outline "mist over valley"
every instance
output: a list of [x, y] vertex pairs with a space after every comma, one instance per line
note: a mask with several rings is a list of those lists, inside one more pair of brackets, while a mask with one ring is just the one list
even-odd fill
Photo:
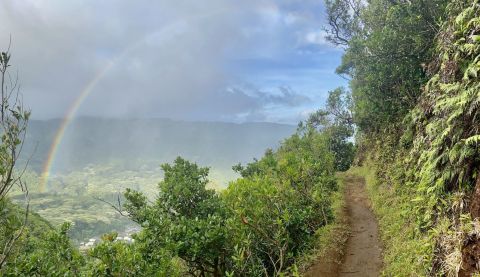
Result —
[[31, 120], [22, 152], [24, 161], [29, 159], [28, 169], [24, 177], [29, 185], [32, 209], [55, 225], [67, 220], [74, 223], [71, 232], [74, 240], [81, 241], [115, 230], [121, 234], [133, 224], [102, 200], [117, 204], [118, 197], [128, 188], [144, 192], [152, 198], [156, 195], [157, 186], [164, 176], [159, 164], [172, 162], [176, 157], [181, 156], [202, 166], [210, 166], [209, 187], [216, 189], [224, 189], [229, 182], [240, 176], [231, 169], [233, 165], [240, 163], [244, 164], [262, 156], [266, 149], [277, 147], [282, 140], [295, 132], [296, 126], [284, 124], [257, 122], [244, 123], [179, 121], [167, 119], [130, 119], [91, 117], [79, 117], [70, 122], [56, 149], [56, 154], [52, 157], [52, 162], [48, 178], [43, 178], [46, 163], [51, 155], [52, 144], [62, 123], [61, 119], [43, 120]]

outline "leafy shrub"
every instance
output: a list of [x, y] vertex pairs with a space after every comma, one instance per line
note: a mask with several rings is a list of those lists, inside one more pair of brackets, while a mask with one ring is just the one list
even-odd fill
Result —
[[231, 183], [228, 188], [223, 194], [225, 203], [232, 211], [234, 215], [231, 229], [234, 230], [236, 247], [235, 266], [235, 273], [249, 276], [265, 274], [276, 276], [288, 269], [294, 262], [296, 258], [310, 246], [316, 230], [330, 222], [333, 216], [331, 206], [331, 194], [336, 188], [336, 183], [333, 176], [334, 170], [333, 157], [328, 148], [328, 138], [310, 129], [304, 134], [296, 134], [282, 143], [281, 147], [276, 152], [267, 151], [265, 157], [258, 161], [249, 164], [244, 168], [240, 166], [235, 166], [244, 177]]

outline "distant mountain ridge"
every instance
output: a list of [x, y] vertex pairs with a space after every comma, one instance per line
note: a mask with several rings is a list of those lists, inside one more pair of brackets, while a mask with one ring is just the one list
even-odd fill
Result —
[[[120, 119], [112, 118], [80, 117], [70, 123], [59, 146], [54, 164], [54, 170], [61, 171], [69, 171], [84, 167], [89, 164], [95, 164], [116, 161], [122, 161], [134, 167], [138, 165], [138, 161], [150, 161], [167, 162], [172, 160], [178, 155], [205, 165], [224, 168], [230, 168], [234, 163], [251, 161], [253, 157], [260, 157], [267, 148], [275, 148], [279, 142], [293, 133], [297, 127], [291, 125], [272, 123], [254, 123], [200, 122], [177, 121], [168, 119]], [[62, 121], [58, 119], [50, 120], [30, 120], [23, 154], [25, 158], [33, 153], [30, 164], [35, 171], [40, 172], [49, 152], [51, 144]]]

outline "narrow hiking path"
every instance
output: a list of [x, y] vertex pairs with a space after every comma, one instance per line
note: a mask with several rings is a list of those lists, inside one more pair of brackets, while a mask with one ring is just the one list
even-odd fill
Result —
[[309, 269], [305, 275], [306, 277], [341, 276], [379, 276], [381, 271], [382, 263], [381, 245], [378, 230], [378, 224], [375, 216], [371, 210], [369, 200], [365, 188], [365, 182], [363, 178], [351, 175], [347, 175], [344, 180], [346, 185], [345, 206], [345, 211], [346, 221], [350, 234], [347, 240], [343, 251], [335, 251], [335, 253], [344, 253], [342, 254], [337, 254], [337, 257], [326, 257], [321, 259]]

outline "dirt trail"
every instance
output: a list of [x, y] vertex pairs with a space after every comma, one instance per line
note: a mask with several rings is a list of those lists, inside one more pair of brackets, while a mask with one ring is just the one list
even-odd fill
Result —
[[[352, 176], [345, 177], [346, 187], [346, 212], [347, 222], [350, 231], [350, 235], [346, 243], [343, 253], [343, 257], [329, 257], [320, 260], [314, 265], [310, 269], [305, 275], [306, 277], [341, 276], [379, 276], [381, 271], [382, 264], [381, 247], [379, 238], [377, 221], [374, 215], [370, 209], [370, 204], [365, 189], [365, 182], [363, 178]], [[336, 251], [337, 254], [343, 251]], [[338, 260], [342, 261], [339, 265]]]

